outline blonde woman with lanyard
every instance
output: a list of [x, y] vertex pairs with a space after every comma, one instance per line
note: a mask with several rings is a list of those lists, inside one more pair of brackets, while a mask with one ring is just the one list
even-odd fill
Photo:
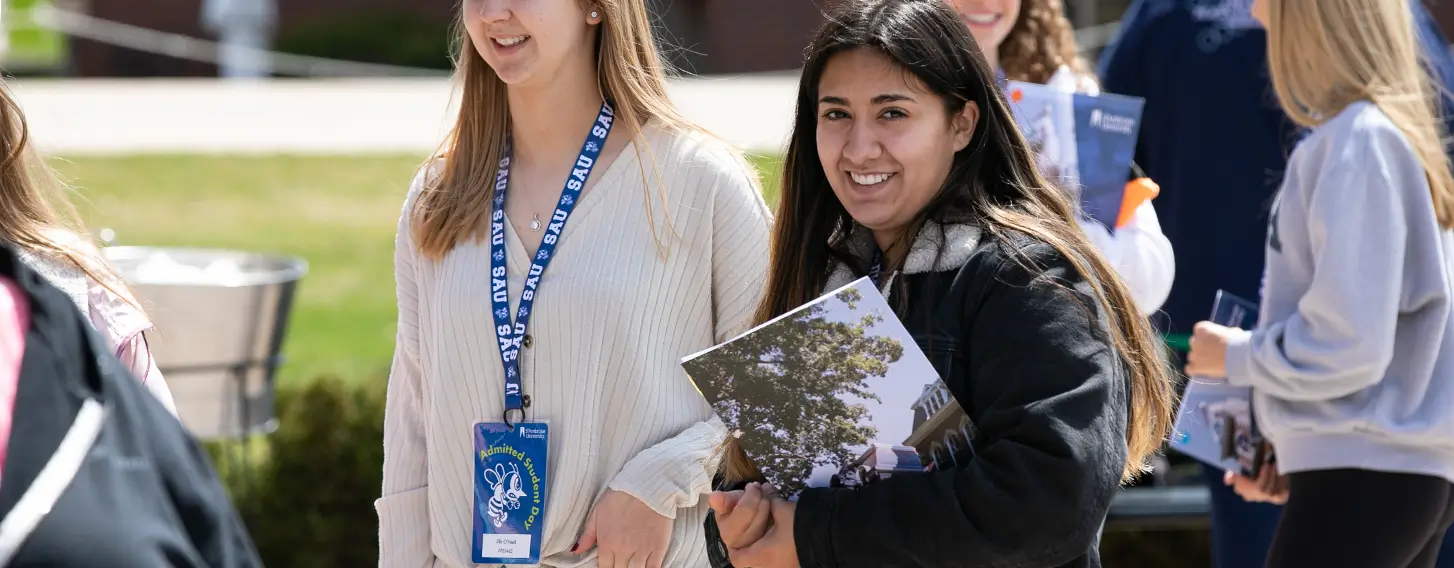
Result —
[[399, 305], [398, 340], [391, 374], [385, 423], [383, 496], [378, 500], [382, 567], [532, 564], [547, 566], [698, 566], [706, 563], [702, 528], [711, 484], [708, 462], [726, 430], [679, 366], [680, 358], [746, 330], [759, 300], [767, 266], [769, 215], [752, 172], [739, 155], [681, 118], [669, 100], [643, 0], [463, 0], [463, 37], [456, 75], [463, 88], [458, 120], [443, 153], [422, 169], [405, 201], [396, 239], [396, 283]]
[[[1061, 0], [951, 0], [950, 4], [959, 12], [991, 66], [999, 71], [1001, 79], [1043, 84], [1062, 90], [1090, 94], [1100, 93], [1099, 85], [1080, 54], [1071, 23], [1065, 14]], [[1126, 282], [1142, 315], [1155, 313], [1170, 294], [1175, 273], [1175, 257], [1170, 242], [1163, 233], [1153, 205], [1147, 199], [1136, 208], [1127, 222], [1113, 233], [1097, 222], [1082, 217], [1077, 223]]]

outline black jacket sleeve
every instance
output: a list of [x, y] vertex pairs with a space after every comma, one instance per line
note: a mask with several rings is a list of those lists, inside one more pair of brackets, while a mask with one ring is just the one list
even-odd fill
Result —
[[1025, 253], [1039, 269], [1028, 269], [999, 253], [976, 269], [987, 274], [978, 294], [966, 299], [962, 344], [967, 382], [946, 382], [975, 425], [975, 458], [955, 469], [900, 475], [857, 489], [807, 489], [799, 496], [794, 523], [795, 542], [802, 567], [873, 566], [1061, 566], [1090, 551], [1116, 491], [1126, 457], [1127, 400], [1123, 366], [1114, 352], [1091, 287], [1062, 257], [1047, 245], [1031, 245]]
[[[250, 536], [211, 464], [210, 458], [195, 439], [155, 400], [145, 400], [157, 423], [154, 432], [156, 458], [166, 491], [184, 532], [198, 556], [213, 568], [249, 568], [262, 566]], [[139, 394], [151, 396], [137, 388]]]
[[174, 460], [166, 470], [167, 487], [183, 526], [197, 553], [213, 568], [250, 568], [263, 566], [245, 527], [220, 483], [205, 452], [189, 436], [185, 442], [175, 445], [171, 456]]

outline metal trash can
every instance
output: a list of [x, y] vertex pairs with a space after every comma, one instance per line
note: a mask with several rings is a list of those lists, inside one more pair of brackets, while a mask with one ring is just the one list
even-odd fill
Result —
[[180, 418], [194, 436], [204, 440], [225, 440], [272, 432], [276, 425], [274, 409], [275, 373], [281, 361], [281, 347], [298, 281], [307, 273], [307, 263], [300, 258], [229, 250], [132, 246], [105, 247], [105, 255], [132, 288], [157, 329], [147, 337], [151, 351], [173, 395]]

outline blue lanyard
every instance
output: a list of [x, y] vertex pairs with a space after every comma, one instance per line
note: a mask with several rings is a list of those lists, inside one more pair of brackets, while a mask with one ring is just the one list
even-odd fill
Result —
[[1006, 76], [1002, 69], [997, 68], [995, 71], [996, 75], [996, 82], [1002, 91], [1007, 90], [1008, 86], [1008, 81]]
[[602, 149], [613, 124], [614, 112], [608, 103], [603, 103], [600, 113], [592, 126], [573, 169], [564, 186], [557, 206], [550, 220], [526, 278], [514, 322], [510, 315], [504, 230], [504, 208], [510, 172], [511, 144], [508, 138], [497, 171], [491, 221], [491, 291], [496, 333], [505, 374], [505, 424], [510, 425], [509, 414], [513, 411], [520, 411], [523, 420], [524, 408], [518, 357], [542, 274], [552, 258], [566, 222], [572, 211]]

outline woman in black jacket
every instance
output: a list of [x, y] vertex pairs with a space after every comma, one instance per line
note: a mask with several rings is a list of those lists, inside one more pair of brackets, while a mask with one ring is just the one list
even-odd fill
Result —
[[123, 366], [107, 343], [64, 292], [26, 265], [13, 247], [0, 242], [0, 520], [0, 568], [107, 566], [117, 568], [252, 568], [262, 566], [252, 542], [202, 448], [180, 421]]
[[[858, 277], [876, 274], [879, 285], [974, 426], [973, 441], [949, 466], [919, 474], [902, 474], [858, 488], [806, 488], [793, 503], [758, 485], [710, 496], [721, 538], [734, 566], [754, 568], [868, 566], [1099, 566], [1097, 536], [1119, 484], [1138, 475], [1169, 429], [1174, 389], [1159, 344], [1124, 285], [1077, 227], [1070, 201], [1037, 171], [1035, 160], [970, 32], [943, 0], [870, 0], [839, 3], [812, 43], [803, 72], [774, 235], [771, 276], [758, 320], [767, 321]], [[722, 488], [751, 477], [752, 469], [729, 452]]]

